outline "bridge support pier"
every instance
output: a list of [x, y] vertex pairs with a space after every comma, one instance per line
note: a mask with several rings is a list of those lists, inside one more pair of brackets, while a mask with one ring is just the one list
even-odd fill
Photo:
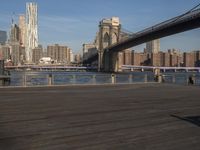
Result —
[[108, 72], [118, 72], [119, 65], [118, 60], [119, 62], [118, 58], [118, 54], [117, 52], [111, 53], [107, 52], [107, 54], [106, 52], [103, 58], [103, 71]]

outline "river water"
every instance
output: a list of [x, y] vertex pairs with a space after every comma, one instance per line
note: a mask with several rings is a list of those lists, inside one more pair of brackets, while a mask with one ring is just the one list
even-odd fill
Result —
[[[77, 72], [57, 71], [12, 71], [10, 72], [11, 76], [11, 81], [10, 85], [13, 86], [34, 86], [41, 85], [39, 86], [46, 85], [61, 85], [80, 84], [99, 84], [120, 83], [132, 83], [155, 82], [153, 72], [130, 72], [113, 74], [109, 73], [89, 72]], [[168, 83], [183, 84], [187, 84], [189, 76], [193, 76], [195, 79], [195, 83], [200, 86], [200, 73], [194, 72], [166, 72], [161, 74], [163, 74], [163, 76], [164, 82]]]

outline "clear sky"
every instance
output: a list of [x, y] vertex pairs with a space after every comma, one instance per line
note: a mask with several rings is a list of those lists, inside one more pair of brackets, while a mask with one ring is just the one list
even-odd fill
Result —
[[[121, 22], [122, 28], [126, 29], [132, 32], [136, 32], [186, 12], [195, 6], [200, 3], [200, 0], [34, 0], [30, 1], [22, 0], [0, 0], [0, 30], [4, 30], [9, 31], [12, 15], [15, 12], [15, 22], [18, 23], [18, 14], [25, 14], [26, 10], [26, 2], [37, 2], [38, 6], [39, 39], [39, 41], [43, 46], [56, 43], [69, 46], [75, 53], [82, 52], [82, 44], [93, 42], [98, 28], [99, 22], [104, 18], [109, 18], [113, 16], [119, 17]], [[195, 50], [200, 50], [200, 28], [189, 31], [161, 39], [161, 50], [166, 50], [172, 48], [181, 49], [182, 51]], [[144, 45], [132, 48], [138, 50], [143, 50]]]

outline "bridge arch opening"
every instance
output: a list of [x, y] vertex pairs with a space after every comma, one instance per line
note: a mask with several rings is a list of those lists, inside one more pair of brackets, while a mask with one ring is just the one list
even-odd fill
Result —
[[110, 40], [109, 34], [106, 32], [103, 37], [103, 46], [104, 48], [109, 46]]
[[112, 44], [118, 43], [117, 42], [117, 33], [113, 33], [112, 36]]

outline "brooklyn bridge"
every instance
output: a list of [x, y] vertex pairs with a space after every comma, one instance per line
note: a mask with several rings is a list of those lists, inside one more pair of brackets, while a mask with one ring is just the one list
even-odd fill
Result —
[[119, 52], [123, 51], [127, 49], [144, 43], [149, 41], [168, 36], [183, 32], [194, 29], [200, 27], [200, 9], [195, 9], [195, 8], [183, 14], [170, 19], [150, 27], [136, 33], [130, 34], [128, 34], [124, 33], [119, 22], [119, 19], [115, 17], [109, 20], [105, 19], [100, 22], [99, 27], [98, 51], [83, 61], [84, 64], [91, 64], [96, 61], [98, 65], [98, 70], [100, 71], [111, 72], [117, 72], [119, 68], [119, 61], [118, 57]]

